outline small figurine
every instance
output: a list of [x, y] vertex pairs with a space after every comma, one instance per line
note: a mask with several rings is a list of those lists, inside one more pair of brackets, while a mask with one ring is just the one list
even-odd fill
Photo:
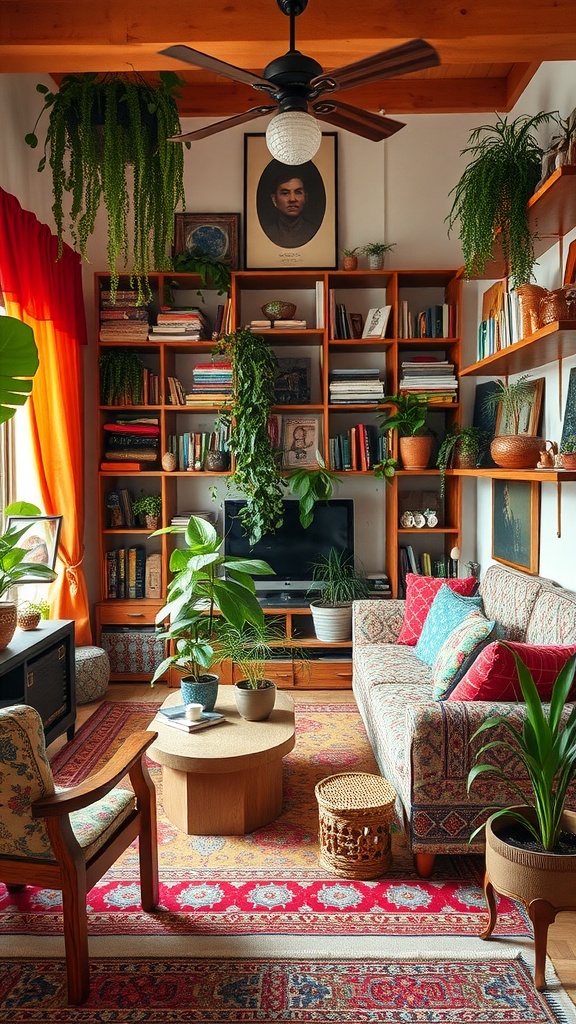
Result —
[[540, 451], [540, 460], [537, 464], [537, 468], [545, 469], [554, 468], [556, 456], [558, 455], [558, 446], [556, 442], [546, 441], [544, 450]]

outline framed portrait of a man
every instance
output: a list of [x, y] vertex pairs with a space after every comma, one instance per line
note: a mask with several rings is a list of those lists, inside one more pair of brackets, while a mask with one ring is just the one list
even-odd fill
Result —
[[245, 268], [250, 269], [292, 268], [296, 269], [335, 268], [337, 257], [337, 133], [323, 133], [319, 151], [313, 159], [299, 165], [286, 165], [272, 158], [267, 148], [265, 134], [244, 134], [244, 173]]

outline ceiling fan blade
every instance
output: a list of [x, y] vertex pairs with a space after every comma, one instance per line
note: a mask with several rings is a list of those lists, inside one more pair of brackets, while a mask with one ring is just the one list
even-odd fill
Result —
[[318, 119], [373, 141], [380, 141], [385, 140], [405, 126], [403, 122], [380, 115], [369, 112], [353, 106], [328, 99], [316, 101], [312, 106], [315, 114]]
[[211, 124], [192, 132], [186, 133], [172, 137], [167, 141], [176, 142], [182, 142], [199, 140], [226, 130], [277, 110], [276, 106], [258, 106], [250, 109], [242, 113]]
[[440, 59], [436, 50], [423, 39], [414, 39], [409, 42], [373, 55], [369, 57], [318, 76], [310, 82], [310, 86], [317, 94], [356, 87], [387, 78], [398, 76], [440, 65]]
[[276, 92], [276, 88], [272, 83], [258, 75], [225, 62], [182, 44], [172, 46], [160, 51], [161, 55], [168, 56], [185, 63], [191, 64], [203, 69], [244, 84], [250, 85], [255, 88], [272, 92]]

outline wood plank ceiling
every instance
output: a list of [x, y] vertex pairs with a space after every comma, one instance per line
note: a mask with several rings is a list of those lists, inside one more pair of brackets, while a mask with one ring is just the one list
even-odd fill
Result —
[[[573, 0], [357, 0], [309, 0], [308, 8], [296, 21], [296, 44], [302, 52], [316, 59], [327, 71], [415, 37], [425, 38], [439, 51], [441, 67], [346, 92], [345, 101], [367, 109], [394, 114], [510, 111], [542, 61], [576, 60], [576, 5]], [[261, 72], [267, 62], [288, 50], [289, 22], [274, 0], [173, 0], [168, 4], [153, 0], [2, 0], [0, 7], [0, 71], [4, 73], [51, 73], [58, 80], [64, 72], [137, 70], [147, 76], [169, 66], [182, 72], [187, 84], [180, 105], [181, 116], [229, 116], [255, 106], [255, 90], [159, 56], [157, 51], [180, 41], [237, 66]]]

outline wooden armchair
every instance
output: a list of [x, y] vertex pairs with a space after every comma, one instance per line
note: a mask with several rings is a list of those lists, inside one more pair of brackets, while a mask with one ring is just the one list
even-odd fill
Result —
[[[0, 710], [0, 878], [11, 891], [30, 885], [62, 890], [64, 934], [69, 1003], [79, 1005], [87, 999], [90, 989], [86, 899], [88, 892], [135, 838], [139, 837], [140, 883], [143, 910], [152, 911], [158, 903], [158, 879], [155, 789], [143, 761], [143, 754], [156, 737], [155, 732], [137, 732], [130, 736], [105, 767], [77, 786], [57, 791], [47, 759], [41, 718], [33, 708], [21, 704]], [[114, 788], [127, 773], [134, 791]]]

